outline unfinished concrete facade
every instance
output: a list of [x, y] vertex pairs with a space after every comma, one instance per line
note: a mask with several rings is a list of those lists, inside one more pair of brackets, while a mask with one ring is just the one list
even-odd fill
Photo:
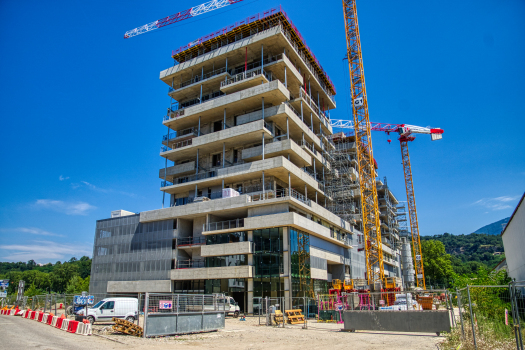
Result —
[[[160, 155], [166, 160], [166, 167], [158, 171], [166, 201], [165, 208], [141, 213], [130, 224], [122, 218], [98, 221], [93, 259], [92, 292], [132, 292], [225, 293], [233, 296], [244, 312], [253, 313], [253, 299], [259, 297], [286, 297], [291, 308], [291, 297], [312, 296], [317, 292], [327, 293], [331, 279], [352, 279], [350, 250], [357, 245], [355, 221], [339, 216], [327, 209], [333, 200], [325, 187], [326, 178], [332, 173], [330, 155], [335, 146], [330, 137], [329, 110], [336, 108], [332, 83], [283, 11], [275, 9], [241, 25], [226, 28], [219, 34], [173, 53], [176, 64], [160, 73], [160, 79], [169, 86], [171, 104], [163, 123], [166, 128]], [[119, 240], [133, 244], [133, 227], [136, 233], [147, 236], [135, 246], [136, 253], [111, 247]], [[163, 265], [153, 267], [137, 260], [145, 252], [156, 251]], [[119, 220], [133, 226], [126, 231], [110, 220]], [[131, 271], [120, 271], [127, 262], [135, 264]], [[130, 238], [118, 238], [121, 232], [129, 232]], [[148, 274], [146, 268], [157, 272]]]

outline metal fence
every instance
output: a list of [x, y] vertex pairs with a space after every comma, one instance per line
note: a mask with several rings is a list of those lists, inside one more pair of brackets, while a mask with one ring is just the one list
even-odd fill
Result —
[[507, 285], [478, 285], [474, 286], [468, 285], [464, 288], [457, 289], [454, 303], [458, 310], [462, 344], [473, 349], [492, 348], [514, 348], [523, 350], [523, 336], [525, 313], [525, 281], [523, 282], [512, 282]]
[[208, 295], [186, 294], [171, 294], [145, 293], [144, 308], [144, 337], [162, 336], [180, 334], [201, 332], [218, 330], [225, 327], [225, 317], [230, 307], [229, 298], [219, 294]]

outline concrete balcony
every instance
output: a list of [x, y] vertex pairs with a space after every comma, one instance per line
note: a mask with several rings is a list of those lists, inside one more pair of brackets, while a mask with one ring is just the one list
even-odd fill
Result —
[[220, 90], [225, 93], [233, 93], [263, 84], [271, 82], [271, 76], [268, 72], [261, 68], [258, 68], [251, 71], [247, 71], [235, 75], [230, 79], [225, 80], [221, 82], [220, 86]]
[[236, 255], [249, 254], [253, 254], [254, 248], [253, 242], [246, 241], [242, 242], [219, 244], [208, 245], [201, 247], [201, 257], [221, 256]]
[[198, 75], [191, 79], [184, 82], [174, 83], [174, 87], [169, 87], [169, 95], [175, 100], [180, 101], [184, 101], [200, 95], [201, 85], [205, 91], [209, 90], [210, 86], [216, 87], [223, 81], [231, 77], [224, 67], [222, 69], [218, 69], [214, 71], [207, 73], [203, 75]]
[[[265, 157], [269, 158], [279, 156], [287, 157], [289, 155], [292, 162], [299, 167], [312, 166], [312, 157], [292, 140], [285, 139], [280, 141], [265, 144]], [[242, 154], [242, 159], [245, 161], [253, 161], [262, 159], [262, 145], [260, 146], [243, 149]]]
[[197, 268], [177, 269], [171, 270], [171, 280], [176, 280], [217, 279], [226, 279], [249, 278], [254, 278], [254, 266], [245, 265], [243, 266], [214, 267], [210, 268]]
[[166, 175], [165, 173], [165, 169], [160, 169], [159, 172], [159, 178], [164, 179], [165, 175], [168, 181], [172, 181], [173, 177], [177, 175], [189, 174], [190, 173], [195, 172], [195, 161], [191, 161], [186, 163], [176, 165], [166, 168]]
[[290, 103], [299, 113], [302, 113], [302, 119], [306, 119], [310, 121], [313, 117], [314, 125], [319, 123], [322, 127], [322, 129], [325, 133], [330, 135], [333, 131], [331, 126], [330, 121], [326, 114], [322, 110], [322, 105], [321, 107], [316, 104], [318, 103], [313, 101], [314, 96], [310, 97], [308, 93], [307, 94], [303, 88], [301, 88], [298, 96], [294, 96], [294, 97]]
[[223, 145], [227, 149], [243, 144], [261, 141], [264, 133], [264, 138], [269, 140], [273, 138], [272, 134], [264, 120], [260, 119], [255, 121], [226, 129], [211, 133], [191, 139], [191, 143], [185, 144], [181, 147], [161, 152], [161, 156], [167, 158], [172, 161], [184, 160], [190, 157], [196, 157], [197, 148], [202, 156], [223, 149]]
[[[292, 43], [292, 40], [286, 37], [291, 35], [285, 31], [280, 25], [274, 27], [238, 40], [228, 45], [222, 46], [211, 52], [207, 52], [191, 59], [169, 68], [160, 73], [160, 79], [171, 86], [173, 80], [178, 81], [184, 81], [190, 79], [192, 75], [204, 69], [204, 72], [213, 70], [218, 60], [227, 63], [228, 67], [234, 67], [244, 63], [246, 54], [246, 48], [248, 45], [249, 57], [253, 59], [252, 47], [264, 47], [265, 53], [269, 48], [273, 48], [272, 52], [286, 52], [282, 59], [284, 62], [278, 62], [278, 67], [272, 67], [273, 74], [284, 83], [284, 67], [279, 67], [287, 64], [288, 87], [291, 91], [299, 93], [299, 88], [303, 83], [303, 75], [299, 73], [299, 69], [306, 74], [307, 79], [310, 75], [310, 87], [317, 91], [319, 88], [325, 101], [325, 105], [331, 109], [335, 108], [335, 100], [331, 94], [327, 92], [325, 84], [321, 82], [321, 78], [316, 70], [305, 56], [299, 52], [297, 45]], [[273, 63], [265, 58], [264, 66], [266, 67]]]
[[288, 175], [290, 172], [291, 187], [301, 189], [307, 188], [310, 198], [315, 195], [316, 190], [320, 196], [318, 200], [324, 200], [325, 195], [322, 189], [322, 185], [308, 174], [291, 162], [282, 156], [276, 157], [244, 164], [219, 169], [212, 171], [189, 176], [182, 178], [174, 179], [174, 184], [168, 183], [162, 186], [161, 190], [171, 194], [180, 193], [193, 190], [195, 186], [200, 187], [210, 187], [217, 186], [222, 184], [222, 179], [226, 179], [230, 182], [240, 182], [247, 178], [257, 178], [262, 177], [262, 171], [264, 171], [266, 176], [273, 176], [288, 184]]
[[169, 119], [163, 121], [163, 124], [173, 129], [185, 129], [196, 125], [200, 116], [202, 124], [213, 122], [224, 113], [224, 109], [227, 109], [227, 115], [240, 115], [249, 110], [255, 109], [261, 106], [263, 96], [265, 104], [278, 105], [286, 101], [290, 98], [290, 93], [282, 83], [278, 80], [273, 81], [265, 84], [261, 84], [247, 89], [230, 94], [220, 96], [202, 103], [193, 105], [189, 107], [169, 113]]
[[[330, 229], [304, 217], [296, 213], [290, 212], [286, 213], [283, 213], [244, 218], [244, 225], [242, 229], [246, 231], [265, 228], [290, 226], [309, 233], [312, 235], [346, 248], [352, 248], [348, 240], [340, 240], [331, 237]], [[216, 234], [225, 232], [229, 232], [232, 230], [222, 230], [224, 231], [203, 232], [203, 235]]]

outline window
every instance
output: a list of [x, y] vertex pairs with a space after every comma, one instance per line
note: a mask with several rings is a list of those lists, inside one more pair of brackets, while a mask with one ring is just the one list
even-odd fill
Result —
[[102, 310], [110, 310], [114, 309], [114, 301], [109, 301], [107, 302], [99, 308]]

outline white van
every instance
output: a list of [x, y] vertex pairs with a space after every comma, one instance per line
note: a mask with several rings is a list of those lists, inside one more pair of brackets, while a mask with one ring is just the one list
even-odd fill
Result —
[[[100, 301], [87, 311], [87, 318], [92, 325], [96, 321], [111, 321], [113, 317], [124, 319], [133, 323], [138, 317], [138, 299], [136, 298], [114, 297], [116, 298], [107, 298]], [[84, 309], [77, 312], [78, 315], [85, 315], [85, 309]]]

